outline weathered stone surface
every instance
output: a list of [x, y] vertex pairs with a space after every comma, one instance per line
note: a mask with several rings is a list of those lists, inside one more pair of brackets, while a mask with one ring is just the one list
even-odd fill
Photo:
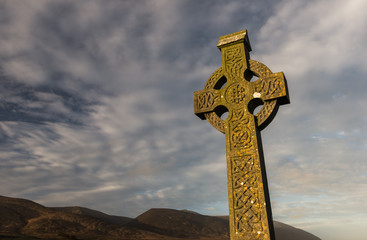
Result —
[[[256, 239], [267, 240], [274, 239], [273, 225], [271, 211], [260, 133], [259, 131], [266, 127], [272, 120], [277, 112], [278, 106], [289, 102], [286, 80], [283, 73], [274, 73], [262, 63], [249, 59], [251, 49], [246, 30], [220, 37], [218, 45], [222, 56], [222, 66], [213, 73], [207, 81], [203, 90], [194, 92], [194, 113], [202, 119], [207, 119], [212, 125], [226, 136], [226, 146], [230, 225], [230, 233], [231, 239]], [[262, 105], [262, 107], [258, 113], [254, 114], [254, 109]], [[221, 115], [228, 111], [228, 117], [222, 120]]]

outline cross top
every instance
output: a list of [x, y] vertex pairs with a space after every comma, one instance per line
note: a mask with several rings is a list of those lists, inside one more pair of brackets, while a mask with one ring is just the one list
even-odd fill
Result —
[[[218, 45], [222, 56], [222, 66], [215, 71], [210, 77], [202, 90], [194, 92], [194, 110], [196, 115], [202, 119], [207, 119], [212, 125], [226, 135], [226, 147], [230, 230], [231, 239], [252, 240], [273, 240], [274, 236], [269, 194], [268, 190], [265, 167], [261, 143], [260, 131], [272, 121], [280, 105], [289, 103], [286, 80], [283, 73], [272, 73], [270, 69], [261, 63], [250, 59], [249, 54], [251, 48], [246, 29], [235, 33], [220, 37]], [[255, 107], [263, 105], [258, 113], [254, 114]], [[221, 117], [225, 112], [229, 112], [227, 117], [224, 121]]]
[[[285, 78], [283, 73], [272, 73], [270, 69], [262, 63], [249, 59], [249, 53], [251, 49], [250, 43], [248, 39], [247, 29], [239, 32], [227, 35], [221, 37], [217, 46], [221, 51], [222, 55], [222, 66], [215, 71], [208, 80], [203, 90], [194, 93], [194, 100], [195, 114], [202, 119], [207, 119], [215, 128], [224, 133], [225, 123], [220, 117], [223, 113], [229, 111], [229, 115], [227, 121], [233, 118], [233, 109], [243, 108], [246, 113], [252, 114], [256, 107], [263, 105], [262, 109], [255, 115], [258, 129], [261, 130], [267, 126], [273, 119], [277, 111], [279, 105], [285, 104], [289, 103]], [[254, 78], [259, 78], [255, 81], [250, 81]]]

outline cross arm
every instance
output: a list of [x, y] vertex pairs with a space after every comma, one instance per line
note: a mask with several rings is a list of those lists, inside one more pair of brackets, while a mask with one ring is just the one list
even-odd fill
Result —
[[221, 91], [220, 90], [212, 89], [205, 89], [198, 91], [194, 92], [194, 113], [199, 117], [204, 120], [206, 119], [205, 114], [205, 113], [212, 112], [214, 111], [216, 107], [222, 105]]
[[278, 103], [281, 105], [290, 103], [289, 99], [288, 90], [286, 80], [284, 75], [282, 71], [277, 73], [273, 73], [270, 75], [263, 78], [261, 78], [257, 81], [254, 82], [255, 86], [254, 86], [256, 94], [260, 93], [260, 98], [265, 101], [268, 100], [278, 99]]

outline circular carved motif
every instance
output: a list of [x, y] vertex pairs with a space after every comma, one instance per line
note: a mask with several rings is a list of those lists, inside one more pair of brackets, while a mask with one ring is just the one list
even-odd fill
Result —
[[237, 83], [228, 87], [227, 91], [226, 92], [226, 99], [228, 102], [236, 104], [243, 103], [245, 99], [246, 95], [246, 87], [239, 83]]
[[[264, 128], [269, 122], [265, 121], [273, 114], [276, 109], [277, 103], [277, 98], [269, 101], [265, 101], [263, 106], [260, 111], [256, 114], [257, 124], [260, 129]], [[254, 60], [249, 59], [249, 64], [248, 68], [253, 72], [260, 78], [264, 78], [268, 77], [271, 73], [270, 69], [263, 64]], [[205, 116], [210, 123], [217, 129], [221, 132], [225, 134], [225, 125], [224, 120], [221, 119], [217, 114], [213, 112], [208, 112], [210, 113], [205, 113]], [[207, 89], [213, 89], [216, 83], [224, 76], [223, 71], [221, 67], [216, 70], [208, 80], [204, 88]], [[246, 96], [246, 91], [241, 91], [243, 95], [239, 95], [232, 100], [230, 95], [227, 90], [225, 99], [230, 103], [235, 103], [237, 100], [243, 102]], [[256, 93], [255, 99], [258, 95]], [[240, 84], [233, 84], [236, 85], [242, 85]]]

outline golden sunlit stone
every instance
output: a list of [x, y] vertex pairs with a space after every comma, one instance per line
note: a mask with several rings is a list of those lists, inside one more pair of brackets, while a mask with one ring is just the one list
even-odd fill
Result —
[[[226, 142], [227, 171], [228, 181], [230, 232], [231, 239], [252, 240], [273, 240], [274, 236], [272, 216], [261, 141], [260, 131], [268, 125], [274, 117], [280, 104], [289, 104], [289, 99], [286, 81], [283, 73], [272, 73], [268, 67], [261, 63], [250, 59], [249, 54], [251, 48], [246, 30], [220, 37], [217, 47], [220, 49], [222, 57], [222, 66], [215, 71], [207, 81], [203, 90], [194, 92], [194, 110], [196, 115], [202, 119], [206, 119], [217, 129], [225, 134]], [[228, 111], [228, 117], [222, 120], [221, 116]], [[261, 110], [254, 114], [255, 109], [262, 105]], [[250, 81], [256, 77], [256, 81]]]

